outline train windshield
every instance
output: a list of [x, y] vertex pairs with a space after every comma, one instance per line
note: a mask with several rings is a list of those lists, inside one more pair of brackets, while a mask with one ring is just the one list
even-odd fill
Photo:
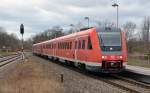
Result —
[[115, 51], [121, 51], [121, 33], [119, 32], [100, 32], [98, 33], [99, 37], [100, 44], [102, 51], [108, 52]]

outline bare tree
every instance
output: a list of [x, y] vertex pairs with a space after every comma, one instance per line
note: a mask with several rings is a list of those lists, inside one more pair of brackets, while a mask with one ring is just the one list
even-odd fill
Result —
[[129, 41], [133, 39], [134, 37], [135, 39], [134, 35], [136, 26], [136, 24], [130, 21], [128, 22], [127, 22], [123, 25], [123, 29], [126, 33], [127, 42], [128, 41]]
[[142, 29], [142, 40], [144, 43], [145, 47], [149, 52], [149, 37], [150, 23], [150, 17], [145, 17], [143, 22]]
[[128, 44], [127, 43], [128, 47], [128, 51], [131, 52], [132, 52], [133, 48], [134, 48], [134, 44], [133, 43], [135, 40], [135, 35], [134, 37], [135, 32], [136, 24], [130, 21], [128, 22], [127, 22], [123, 25], [123, 29], [126, 33], [127, 42]]
[[9, 49], [15, 50], [19, 48], [19, 44], [20, 42], [16, 35], [14, 34], [8, 34], [6, 31], [3, 27], [0, 27], [0, 49], [4, 47], [7, 48], [11, 48]]
[[58, 37], [63, 36], [64, 35], [63, 30], [60, 26], [54, 26], [50, 29], [48, 29], [43, 32], [40, 33], [34, 36], [33, 36], [32, 40], [33, 38], [33, 43], [38, 43], [43, 41], [52, 39]]

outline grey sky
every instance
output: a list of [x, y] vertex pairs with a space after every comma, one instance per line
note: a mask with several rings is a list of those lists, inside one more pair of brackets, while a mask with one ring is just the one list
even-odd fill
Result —
[[[111, 6], [115, 0], [64, 0], [0, 0], [0, 26], [4, 27], [9, 33], [14, 33], [18, 35], [19, 37], [19, 27], [22, 22], [25, 26], [25, 32], [26, 30], [25, 37], [26, 39], [30, 37], [30, 36], [43, 31], [55, 25], [59, 25], [65, 27], [69, 27], [69, 24], [73, 23], [74, 24], [78, 23], [79, 21], [83, 23], [84, 24], [86, 23], [84, 19], [85, 16], [89, 16], [92, 24], [96, 21], [110, 20], [112, 22], [116, 22], [116, 10], [115, 8]], [[120, 26], [127, 21], [131, 21], [135, 22], [139, 27], [141, 23], [145, 16], [149, 16], [150, 14], [149, 10], [150, 6], [150, 1], [148, 0], [118, 0], [119, 6], [119, 20]]]

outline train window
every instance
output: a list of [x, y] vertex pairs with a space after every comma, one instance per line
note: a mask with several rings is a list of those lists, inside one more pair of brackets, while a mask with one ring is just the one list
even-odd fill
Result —
[[65, 49], [67, 49], [67, 42], [65, 42]]
[[59, 43], [57, 44], [58, 46], [58, 50], [59, 48]]
[[68, 44], [68, 49], [70, 49], [70, 43], [68, 41], [67, 46]]
[[48, 49], [48, 44], [46, 44], [46, 48]]
[[63, 49], [63, 46], [61, 41], [61, 49]]
[[77, 41], [75, 41], [75, 49], [77, 49]]
[[50, 48], [50, 44], [48, 44], [48, 48]]
[[66, 45], [67, 43], [67, 49], [69, 49], [69, 43], [67, 41]]
[[70, 42], [70, 49], [72, 49], [72, 42]]
[[79, 39], [78, 45], [78, 49], [82, 48], [81, 47], [81, 41]]
[[65, 47], [63, 48], [66, 49], [66, 41], [64, 44]]
[[68, 42], [66, 42], [66, 49], [68, 49]]
[[62, 44], [60, 42], [60, 50], [62, 48]]
[[61, 43], [61, 46], [63, 50], [63, 43]]
[[63, 49], [65, 49], [65, 47], [64, 43], [62, 43], [63, 45]]
[[88, 38], [88, 44], [87, 48], [90, 49], [92, 49], [92, 45], [90, 35]]
[[85, 40], [83, 40], [82, 43], [82, 49], [86, 48], [85, 47]]
[[61, 43], [59, 43], [59, 49], [61, 49]]
[[69, 43], [67, 41], [67, 49], [69, 49]]
[[66, 42], [66, 49], [68, 49], [68, 42]]

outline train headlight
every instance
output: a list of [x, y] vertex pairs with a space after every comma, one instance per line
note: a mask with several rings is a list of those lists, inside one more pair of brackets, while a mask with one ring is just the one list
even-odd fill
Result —
[[124, 57], [120, 56], [118, 57], [121, 59]]
[[107, 58], [107, 56], [102, 56], [102, 60], [103, 59]]

